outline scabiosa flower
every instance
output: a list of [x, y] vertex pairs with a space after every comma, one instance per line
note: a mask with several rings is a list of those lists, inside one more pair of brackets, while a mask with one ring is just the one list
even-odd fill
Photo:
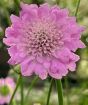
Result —
[[0, 105], [2, 105], [8, 103], [9, 103], [11, 96], [15, 87], [15, 83], [13, 79], [9, 77], [5, 78], [0, 79]]
[[61, 79], [63, 77], [61, 76], [66, 76], [69, 70], [72, 71], [74, 71], [76, 66], [75, 62], [79, 60], [79, 56], [73, 53], [79, 48], [84, 48], [85, 46], [80, 39], [81, 35], [82, 31], [83, 33], [84, 28], [80, 26], [76, 23], [76, 18], [74, 17], [70, 17], [69, 15], [69, 11], [66, 9], [61, 9], [57, 6], [50, 7], [48, 4], [44, 4], [39, 6], [39, 8], [37, 5], [33, 4], [30, 5], [21, 3], [21, 7], [22, 9], [20, 12], [20, 16], [18, 17], [14, 15], [11, 15], [11, 19], [12, 23], [11, 27], [8, 27], [6, 30], [5, 34], [6, 38], [4, 38], [4, 42], [8, 47], [9, 45], [8, 51], [11, 57], [9, 61], [9, 63], [13, 65], [18, 64], [20, 64], [21, 68], [21, 72], [23, 76], [29, 76], [33, 74], [34, 73], [40, 77], [41, 79], [45, 79], [48, 75], [52, 77], [57, 79]]

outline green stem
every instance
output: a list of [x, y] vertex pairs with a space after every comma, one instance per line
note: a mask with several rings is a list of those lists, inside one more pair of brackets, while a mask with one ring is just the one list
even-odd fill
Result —
[[37, 82], [38, 78], [37, 76], [33, 79], [32, 83], [31, 83], [29, 88], [25, 97], [25, 104], [27, 102], [29, 94], [36, 82]]
[[14, 0], [15, 10], [17, 15], [19, 15], [20, 4], [20, 0]]
[[11, 105], [17, 105], [15, 100], [13, 100], [13, 104]]
[[60, 0], [56, 0], [56, 4], [59, 5], [60, 4]]
[[21, 105], [24, 105], [24, 97], [23, 94], [24, 96], [23, 89], [23, 79], [21, 75]]
[[78, 11], [80, 4], [80, 0], [78, 0], [76, 9], [75, 14], [76, 18], [77, 16]]
[[7, 8], [3, 3], [4, 2], [0, 2], [0, 7], [3, 8], [6, 19], [7, 24], [10, 25], [11, 23], [10, 19], [10, 15]]
[[56, 85], [58, 94], [58, 97], [59, 105], [63, 105], [63, 96], [62, 85], [61, 80], [54, 80], [56, 81]]
[[15, 70], [13, 66], [10, 65], [10, 67], [16, 74], [21, 75], [21, 73], [19, 71]]
[[67, 101], [67, 105], [70, 105], [69, 94], [69, 86], [68, 81], [68, 77], [65, 77], [65, 82], [66, 94]]
[[7, 24], [10, 25], [11, 25], [10, 16], [9, 11], [8, 13], [7, 9], [4, 8], [4, 12], [7, 20]]
[[21, 78], [21, 74], [20, 76], [17, 83], [16, 87], [13, 93], [9, 103], [8, 105], [12, 105], [12, 102], [16, 93], [17, 90], [20, 84]]
[[53, 79], [51, 79], [49, 90], [47, 100], [47, 104], [45, 105], [49, 105], [49, 102], [51, 94], [52, 87], [53, 81]]

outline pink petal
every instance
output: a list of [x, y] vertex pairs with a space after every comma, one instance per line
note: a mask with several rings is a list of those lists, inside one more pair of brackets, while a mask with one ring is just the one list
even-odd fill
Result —
[[35, 73], [36, 75], [40, 75], [39, 76], [42, 80], [47, 78], [47, 69], [45, 69], [42, 65], [38, 63], [37, 65], [36, 63]]
[[21, 63], [21, 72], [23, 76], [31, 76], [33, 74], [35, 66], [35, 64], [32, 60], [31, 62], [30, 59], [29, 59], [25, 60], [25, 61]]
[[22, 20], [18, 17], [14, 15], [11, 15], [10, 18], [12, 23], [20, 23], [21, 21]]
[[30, 6], [27, 4], [25, 4], [21, 3], [22, 12], [21, 10], [20, 15], [24, 21], [25, 20], [27, 19], [28, 20], [36, 19], [37, 15], [38, 17], [37, 12], [38, 6], [34, 4], [31, 4]]
[[71, 71], [75, 71], [76, 69], [76, 64], [75, 63], [71, 63], [68, 65], [68, 69]]
[[50, 15], [49, 14], [50, 9], [48, 4], [46, 3], [47, 4], [40, 5], [39, 9], [38, 10], [38, 14], [40, 18], [46, 17]]
[[54, 78], [59, 79], [63, 78], [62, 77], [62, 76], [66, 76], [68, 72], [68, 69], [67, 71], [66, 66], [57, 60], [53, 60], [52, 62], [51, 69], [49, 71], [49, 75]]
[[11, 37], [9, 38], [3, 38], [3, 42], [7, 45], [9, 46], [13, 46], [16, 45], [17, 41], [18, 42], [15, 38]]
[[75, 52], [77, 49], [78, 48], [85, 48], [85, 44], [79, 40], [72, 40], [70, 41], [65, 43], [65, 47], [66, 46], [71, 50]]

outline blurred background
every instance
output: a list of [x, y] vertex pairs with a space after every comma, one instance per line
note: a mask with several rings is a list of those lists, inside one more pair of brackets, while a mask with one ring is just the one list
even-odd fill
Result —
[[[86, 29], [83, 35], [82, 36], [82, 40], [86, 45], [87, 47], [84, 49], [78, 49], [76, 53], [81, 56], [81, 58], [79, 62], [77, 64], [77, 68], [76, 72], [68, 74], [68, 77], [65, 77], [62, 79], [64, 91], [64, 105], [88, 105], [88, 0], [81, 0], [79, 10], [77, 16], [77, 20], [80, 25], [82, 25], [86, 27]], [[58, 0], [52, 0], [15, 0], [0, 0], [0, 78], [4, 78], [8, 76], [14, 77], [15, 82], [17, 81], [16, 78], [18, 77], [19, 73], [18, 73], [20, 69], [19, 65], [14, 67], [10, 66], [7, 62], [9, 58], [10, 58], [6, 48], [7, 48], [3, 43], [2, 41], [4, 36], [4, 32], [6, 27], [10, 26], [11, 23], [9, 18], [11, 14], [19, 15], [19, 11], [20, 7], [19, 6], [19, 2], [22, 1], [29, 4], [34, 3], [39, 5], [45, 2], [50, 3], [48, 4], [53, 5], [57, 3], [58, 2], [58, 5], [62, 8], [68, 8], [71, 16], [74, 16], [76, 9], [77, 4], [77, 0], [59, 0], [59, 3]], [[50, 79], [44, 80], [44, 82], [43, 82], [39, 79], [30, 93], [28, 98], [29, 98], [25, 105], [45, 105], [48, 91], [49, 87]], [[58, 98], [56, 93], [55, 84], [53, 84], [53, 91], [51, 96], [50, 105], [58, 105]], [[23, 79], [24, 85], [24, 94], [26, 94], [27, 90], [30, 86], [31, 82], [34, 78], [33, 76], [28, 78], [24, 77]], [[21, 105], [19, 104], [20, 96], [20, 89], [18, 89], [18, 91], [15, 97], [17, 105]]]

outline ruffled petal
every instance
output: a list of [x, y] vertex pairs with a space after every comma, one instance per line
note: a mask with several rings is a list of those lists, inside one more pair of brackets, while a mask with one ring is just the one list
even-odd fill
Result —
[[23, 21], [24, 20], [28, 21], [35, 20], [38, 16], [38, 11], [37, 13], [38, 7], [38, 6], [34, 4], [29, 5], [27, 4], [21, 3], [22, 12], [21, 10], [20, 15]]
[[73, 63], [68, 64], [67, 66], [70, 71], [75, 71], [76, 69], [76, 63], [73, 62]]
[[28, 60], [23, 60], [25, 61], [21, 63], [21, 72], [23, 76], [31, 76], [33, 74], [35, 67], [35, 63], [30, 59], [26, 59]]
[[21, 20], [20, 17], [13, 15], [10, 16], [11, 21], [13, 24], [16, 23], [20, 24]]
[[40, 5], [39, 9], [38, 10], [38, 14], [39, 18], [43, 18], [47, 17], [48, 19], [49, 16], [50, 8], [48, 4], [46, 3], [47, 4]]
[[65, 65], [57, 60], [55, 58], [52, 62], [51, 67], [49, 71], [49, 75], [54, 78], [59, 79], [63, 78], [62, 77], [62, 76], [66, 76], [68, 72], [68, 71]]
[[42, 80], [47, 78], [47, 73], [48, 75], [47, 69], [44, 68], [41, 64], [37, 63], [36, 65], [35, 72], [36, 75], [40, 75], [39, 76]]
[[73, 39], [74, 40], [72, 40], [65, 42], [65, 46], [71, 50], [75, 52], [78, 48], [85, 48], [86, 47], [84, 43], [82, 41]]

